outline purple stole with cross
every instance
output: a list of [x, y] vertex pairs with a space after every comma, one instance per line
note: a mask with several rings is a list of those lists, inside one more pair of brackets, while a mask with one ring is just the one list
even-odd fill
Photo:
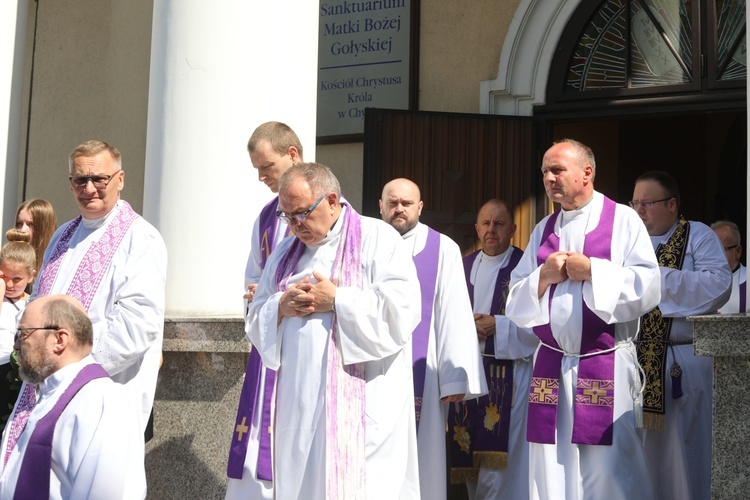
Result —
[[[257, 349], [253, 348], [250, 353], [240, 398], [233, 437], [231, 444], [227, 467], [227, 477], [241, 480], [248, 446], [250, 427], [253, 421], [259, 393], [260, 383], [264, 369], [261, 357]], [[257, 480], [272, 481], [271, 437], [270, 433], [271, 423], [271, 409], [275, 389], [276, 371], [265, 368], [265, 375], [261, 423], [259, 435], [259, 449], [257, 467]], [[259, 243], [261, 262], [261, 270], [265, 268], [266, 263], [275, 245], [277, 196], [263, 208], [259, 216]]]
[[102, 366], [94, 363], [86, 366], [79, 372], [49, 412], [39, 420], [30, 437], [25, 450], [14, 494], [14, 499], [33, 499], [49, 498], [52, 445], [56, 424], [65, 408], [82, 387], [92, 380], [109, 376]]
[[[452, 404], [449, 409], [448, 423], [451, 440], [451, 483], [477, 482], [480, 467], [499, 469], [506, 469], [509, 440], [509, 429], [513, 392], [513, 360], [495, 359], [494, 339], [490, 338], [485, 343], [483, 364], [489, 390], [489, 394], [476, 399]], [[515, 247], [510, 247], [511, 254], [509, 264], [498, 271], [489, 315], [504, 315], [510, 277], [511, 273], [522, 257], [523, 251]], [[470, 278], [472, 267], [481, 249], [467, 256], [463, 260], [466, 281], [472, 306], [474, 305], [475, 290]]]
[[[580, 355], [590, 355], [579, 358], [578, 373], [574, 407], [572, 443], [578, 444], [611, 445], [613, 436], [614, 393], [614, 325], [609, 325], [596, 316], [582, 300], [582, 333]], [[549, 323], [534, 328], [534, 332], [542, 341], [535, 361], [530, 389], [527, 436], [528, 441], [545, 444], [555, 444], [555, 438], [558, 395], [560, 387], [560, 375], [563, 353], [553, 336]], [[611, 260], [611, 244], [616, 203], [604, 196], [602, 211], [597, 227], [585, 236], [583, 254], [589, 257]], [[559, 237], [554, 234], [555, 223], [560, 214], [559, 210], [546, 222], [537, 256], [537, 264], [541, 266], [551, 254], [559, 250]], [[556, 287], [554, 284], [549, 291], [549, 301], [551, 306]], [[610, 350], [602, 354], [594, 353]]]
[[440, 233], [428, 227], [428, 234], [424, 249], [418, 254], [413, 256], [421, 289], [422, 306], [421, 311], [421, 319], [412, 335], [413, 377], [416, 421], [417, 431], [419, 426], [424, 389], [426, 369], [426, 362], [432, 318], [439, 258], [440, 240]]

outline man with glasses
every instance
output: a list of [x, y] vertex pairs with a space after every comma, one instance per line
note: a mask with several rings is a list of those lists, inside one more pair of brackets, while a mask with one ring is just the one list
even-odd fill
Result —
[[746, 312], [746, 267], [742, 265], [740, 260], [742, 256], [743, 248], [741, 244], [741, 235], [740, 230], [736, 223], [728, 220], [718, 220], [711, 224], [711, 228], [718, 236], [724, 248], [730, 268], [732, 271], [732, 285], [730, 297], [726, 304], [717, 311], [722, 314], [741, 313]]
[[[3, 434], [3, 449], [7, 450], [0, 458], [0, 498], [146, 498], [146, 484], [144, 461], [144, 447], [138, 409], [132, 405], [124, 387], [112, 381], [105, 370], [90, 356], [93, 340], [93, 327], [81, 304], [70, 296], [60, 295], [40, 298], [30, 303], [22, 315], [15, 338], [15, 348], [18, 352], [19, 374], [27, 383], [38, 387], [39, 401], [29, 413], [27, 422], [20, 435], [14, 435], [8, 427]], [[11, 440], [15, 446], [7, 446]]]
[[246, 332], [268, 368], [277, 370], [273, 431], [274, 498], [386, 498], [419, 499], [410, 340], [420, 317], [420, 290], [415, 267], [407, 248], [397, 231], [382, 221], [361, 216], [341, 198], [339, 182], [327, 166], [305, 162], [289, 168], [279, 180], [279, 217], [289, 222], [293, 238], [284, 239], [269, 257], [247, 316]]
[[421, 497], [439, 500], [447, 497], [446, 461], [446, 427], [449, 404], [474, 399], [488, 392], [480, 359], [479, 344], [474, 334], [474, 320], [467, 288], [463, 275], [460, 249], [456, 243], [448, 237], [419, 222], [423, 204], [418, 186], [409, 179], [399, 178], [388, 182], [383, 188], [379, 206], [382, 219], [397, 230], [407, 244], [416, 266], [422, 294], [422, 319], [412, 335], [412, 352]]
[[678, 184], [672, 176], [662, 171], [650, 171], [637, 178], [631, 203], [645, 225], [658, 261], [661, 278], [661, 300], [657, 308], [642, 317], [637, 349], [640, 364], [645, 373], [643, 442], [646, 450], [646, 460], [656, 488], [656, 498], [709, 498], [711, 494], [712, 358], [694, 355], [692, 325], [684, 319], [688, 316], [715, 313], [730, 297], [732, 277], [725, 253], [716, 234], [705, 224], [685, 219], [680, 213], [681, 202]]
[[[78, 145], [69, 156], [69, 184], [81, 215], [58, 228], [50, 241], [31, 299], [56, 294], [71, 295], [82, 303], [92, 321], [94, 331], [92, 357], [105, 368], [114, 381], [127, 387], [139, 412], [141, 429], [146, 433], [151, 414], [161, 356], [163, 332], [167, 254], [163, 239], [155, 228], [133, 210], [128, 203], [120, 198], [125, 176], [119, 151], [105, 142], [93, 140]], [[33, 405], [33, 385], [25, 384], [21, 391]], [[24, 422], [14, 420], [9, 425], [20, 427]], [[19, 399], [14, 412], [23, 412]]]
[[[271, 464], [272, 436], [267, 432], [260, 432], [270, 426], [272, 399], [265, 394], [273, 394], [276, 373], [264, 367], [257, 349], [252, 349], [248, 361], [231, 442], [227, 470], [229, 480], [226, 495], [226, 499], [263, 498], [271, 500], [273, 475]], [[257, 170], [258, 179], [267, 185], [273, 193], [278, 193], [279, 178], [290, 167], [302, 161], [303, 148], [297, 135], [288, 125], [275, 121], [260, 124], [254, 131], [246, 145], [253, 168]], [[252, 302], [263, 270], [272, 251], [289, 233], [287, 219], [278, 216], [278, 197], [274, 196], [263, 208], [254, 223], [252, 231], [251, 248], [245, 272], [245, 306]]]

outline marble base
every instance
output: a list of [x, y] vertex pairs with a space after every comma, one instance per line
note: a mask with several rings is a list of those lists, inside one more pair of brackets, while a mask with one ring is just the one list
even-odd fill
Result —
[[711, 498], [715, 500], [746, 498], [750, 487], [750, 431], [747, 416], [750, 412], [750, 316], [743, 314], [696, 316], [686, 318], [693, 322], [695, 354], [714, 357], [712, 477]]
[[244, 321], [240, 318], [182, 318], [165, 320], [163, 359], [154, 404], [154, 437], [146, 446], [146, 469], [149, 499], [180, 498], [223, 499], [227, 485], [226, 468], [228, 452], [249, 350], [244, 331]]

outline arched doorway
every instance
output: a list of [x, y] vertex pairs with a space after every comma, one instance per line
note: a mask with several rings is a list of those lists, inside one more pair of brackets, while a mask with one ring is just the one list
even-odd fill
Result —
[[[497, 80], [482, 83], [482, 111], [492, 114], [533, 115], [543, 123], [540, 148], [542, 152], [554, 138], [573, 137], [591, 145], [598, 157], [597, 189], [622, 202], [630, 199], [634, 179], [642, 172], [655, 168], [673, 173], [682, 186], [685, 216], [709, 223], [718, 218], [729, 218], [746, 228], [747, 125], [746, 108], [745, 0], [621, 0], [544, 2], [540, 0], [522, 2], [504, 44]], [[545, 196], [540, 186], [536, 196]]]

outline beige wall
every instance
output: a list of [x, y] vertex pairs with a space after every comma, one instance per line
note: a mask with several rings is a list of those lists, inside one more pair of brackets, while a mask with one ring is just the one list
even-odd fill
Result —
[[[103, 0], [70, 0], [63, 2], [39, 2], [34, 60], [33, 81], [25, 87], [31, 89], [30, 120], [28, 124], [28, 163], [22, 156], [21, 181], [26, 170], [28, 176], [26, 193], [19, 186], [19, 198], [41, 197], [50, 201], [56, 209], [59, 224], [75, 216], [78, 212], [67, 182], [67, 157], [74, 147], [88, 139], [101, 139], [118, 148], [123, 156], [123, 167], [126, 172], [126, 184], [123, 195], [138, 212], [142, 211], [143, 185], [143, 167], [145, 155], [152, 6], [152, 0], [107, 1]], [[34, 16], [37, 3], [30, 7], [27, 47], [27, 82], [30, 74], [30, 64], [34, 42]], [[24, 123], [27, 123], [29, 108], [26, 95]]]
[[[420, 43], [419, 110], [474, 113], [479, 111], [479, 92], [480, 82], [497, 78], [498, 66], [503, 42], [520, 0], [421, 0]], [[318, 146], [315, 159], [331, 167], [340, 178], [344, 192], [356, 208], [361, 209], [363, 150], [362, 143]]]
[[[27, 188], [24, 194], [19, 185], [19, 199], [41, 197], [53, 202], [61, 223], [78, 213], [67, 185], [67, 155], [80, 142], [93, 138], [105, 140], [120, 149], [126, 174], [126, 185], [123, 195], [139, 213], [142, 209], [151, 31], [152, 0], [131, 0], [124, 2], [97, 0], [70, 0], [66, 2], [39, 2], [33, 82], [25, 86], [32, 89], [28, 143], [28, 163], [22, 158], [21, 172], [27, 171]], [[481, 81], [495, 79], [503, 40], [520, 0], [421, 0], [419, 106], [421, 110], [476, 113], [479, 108], [479, 86]], [[315, 160], [330, 166], [340, 178], [343, 192], [357, 209], [361, 209], [363, 148], [360, 143], [317, 146]], [[32, 48], [34, 44], [34, 11], [31, 7], [27, 46], [27, 82], [31, 71]]]

